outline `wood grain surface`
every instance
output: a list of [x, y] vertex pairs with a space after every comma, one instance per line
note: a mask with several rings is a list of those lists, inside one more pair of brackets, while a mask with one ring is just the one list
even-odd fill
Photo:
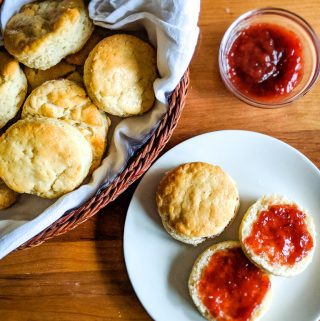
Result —
[[[70, 233], [54, 239], [38, 247], [27, 250], [15, 252], [0, 261], [0, 320], [7, 321], [23, 320], [34, 321], [49, 321], [53, 320], [66, 321], [75, 320], [79, 321], [112, 320], [150, 320], [134, 293], [127, 276], [123, 258], [122, 238], [125, 216], [135, 185], [93, 218]], [[242, 13], [253, 8], [269, 6], [280, 6], [293, 11], [305, 18], [320, 35], [320, 0], [293, 0], [277, 1], [255, 0], [203, 0], [201, 5], [199, 42], [191, 66], [191, 85], [186, 106], [179, 124], [165, 150], [195, 135], [207, 132], [226, 129], [243, 129], [265, 133], [285, 141], [301, 151], [319, 167], [320, 163], [320, 91], [319, 82], [305, 97], [293, 104], [283, 108], [271, 110], [251, 107], [239, 101], [230, 94], [221, 82], [218, 70], [217, 53], [222, 36], [229, 24]]]

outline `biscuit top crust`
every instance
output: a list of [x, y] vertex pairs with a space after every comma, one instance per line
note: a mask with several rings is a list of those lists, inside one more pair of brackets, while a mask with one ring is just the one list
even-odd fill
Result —
[[19, 65], [18, 61], [4, 52], [0, 52], [0, 85], [5, 82], [14, 77], [19, 71]]
[[145, 112], [152, 107], [155, 98], [153, 87], [153, 83], [157, 76], [156, 57], [154, 49], [147, 43], [134, 36], [123, 34], [108, 37], [99, 42], [90, 54], [86, 61], [84, 69], [84, 81], [91, 99], [102, 109], [111, 114], [119, 116], [127, 116], [141, 114]]
[[79, 18], [84, 7], [83, 0], [63, 0], [61, 1], [49, 1], [35, 2], [24, 5], [17, 14], [11, 17], [5, 28], [4, 34], [5, 44], [6, 48], [13, 54], [20, 54], [24, 52], [33, 51], [42, 44], [44, 40], [50, 37], [52, 33], [57, 33], [62, 32], [67, 28], [70, 23], [74, 24]]
[[87, 95], [83, 87], [72, 81], [65, 79], [60, 79], [46, 82], [32, 91], [23, 105], [22, 118], [43, 117], [54, 118], [62, 120], [68, 123], [79, 130], [90, 143], [93, 151], [93, 161], [90, 173], [99, 166], [105, 150], [107, 138], [107, 133], [110, 123], [109, 118], [93, 104]]
[[92, 159], [92, 155], [91, 148], [89, 144], [79, 131], [66, 123], [55, 119], [41, 118], [35, 119], [21, 120], [14, 124], [0, 137], [0, 176], [6, 184], [10, 188], [17, 192], [35, 194], [39, 196], [50, 198], [54, 198], [74, 189], [81, 183], [88, 173]]
[[27, 80], [17, 60], [16, 60], [11, 56], [4, 52], [0, 50], [0, 128], [4, 127], [6, 123], [10, 120], [14, 118], [23, 102], [25, 98], [27, 91]]
[[44, 117], [55, 118], [70, 121], [79, 121], [92, 126], [104, 126], [104, 116], [91, 101], [88, 97], [83, 87], [72, 81], [65, 79], [60, 79], [58, 80], [52, 80], [44, 83], [32, 91], [25, 102], [23, 107], [22, 118], [30, 116], [35, 117]]
[[178, 233], [192, 237], [205, 237], [219, 234], [231, 220], [234, 216], [238, 208], [239, 202], [239, 195], [235, 184], [231, 177], [223, 171], [220, 167], [205, 163], [199, 162], [182, 164], [168, 173], [164, 177], [160, 182], [156, 196], [156, 200], [159, 213], [163, 221]]

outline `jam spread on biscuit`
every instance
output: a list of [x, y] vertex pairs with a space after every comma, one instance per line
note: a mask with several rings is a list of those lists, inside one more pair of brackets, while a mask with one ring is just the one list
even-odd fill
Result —
[[243, 253], [240, 247], [220, 251], [213, 254], [203, 271], [198, 286], [198, 290], [199, 296], [203, 303], [211, 314], [219, 321], [227, 320], [234, 321], [246, 321], [250, 319], [255, 310], [262, 302], [271, 285], [269, 278], [266, 273], [259, 269], [249, 261]]
[[294, 205], [285, 205], [271, 205], [267, 210], [260, 212], [258, 218], [254, 223], [250, 234], [243, 242], [248, 246], [258, 255], [265, 253], [272, 264], [277, 263], [291, 266], [302, 260], [313, 247], [313, 239], [308, 230], [305, 220], [306, 214], [301, 211]]
[[303, 75], [303, 47], [299, 38], [294, 32], [276, 24], [264, 23], [252, 25], [241, 31], [233, 43], [228, 53], [228, 76], [236, 88], [245, 95], [262, 102], [279, 100], [289, 95], [299, 83]]

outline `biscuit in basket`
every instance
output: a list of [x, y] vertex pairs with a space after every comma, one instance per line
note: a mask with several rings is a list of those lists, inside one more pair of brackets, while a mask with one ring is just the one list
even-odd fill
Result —
[[242, 320], [251, 321], [258, 320], [265, 313], [269, 306], [272, 288], [270, 275], [257, 267], [248, 260], [241, 249], [240, 243], [235, 241], [227, 241], [213, 245], [207, 249], [199, 256], [194, 265], [191, 272], [188, 285], [190, 294], [196, 306], [200, 312], [207, 320], [216, 321], [221, 321]]
[[4, 42], [6, 49], [22, 63], [31, 68], [40, 69], [45, 70], [57, 64], [68, 55], [76, 52], [80, 50], [89, 38], [93, 30], [93, 26], [86, 9], [83, 0], [45, 0], [47, 1], [34, 2], [24, 5], [19, 12], [12, 16], [5, 28], [4, 33]]
[[1, 179], [0, 181], [0, 210], [6, 209], [7, 208], [11, 206], [15, 203], [17, 199], [19, 194], [15, 192], [8, 187], [6, 185]]
[[82, 87], [75, 82], [65, 79], [59, 79], [46, 82], [32, 91], [25, 102], [22, 111], [22, 118], [37, 117], [44, 117], [60, 119], [67, 122], [79, 130], [89, 142], [92, 148], [93, 156], [93, 162], [90, 171], [91, 172], [100, 165], [106, 147], [107, 137], [107, 133], [110, 123], [109, 118], [93, 104]]
[[10, 120], [15, 117], [25, 98], [27, 91], [27, 81], [25, 76], [17, 61], [12, 57], [5, 53], [0, 51], [0, 129]]
[[34, 194], [46, 198], [55, 198], [73, 190], [80, 185], [88, 173], [92, 160], [92, 155], [91, 146], [79, 131], [65, 122], [59, 120], [47, 118], [34, 118], [36, 119], [20, 120], [9, 128], [0, 138], [0, 176], [8, 187], [19, 193], [23, 193]]
[[249, 259], [258, 266], [275, 275], [290, 277], [301, 272], [311, 263], [315, 247], [315, 228], [311, 217], [300, 205], [281, 196], [272, 195], [262, 197], [248, 209], [241, 223], [239, 231], [239, 236], [242, 247]]
[[219, 167], [207, 163], [199, 162], [194, 162], [181, 165], [167, 173], [162, 179], [158, 187], [156, 195], [156, 201], [159, 215], [165, 228], [170, 235], [180, 241], [191, 244], [196, 245], [202, 242], [207, 238], [211, 238], [220, 234], [236, 215], [239, 207], [239, 194], [235, 183], [232, 178]]
[[70, 74], [74, 72], [76, 68], [75, 66], [67, 63], [63, 61], [61, 61], [61, 62], [54, 66], [46, 70], [33, 69], [25, 66], [24, 71], [31, 89], [34, 89], [42, 84], [47, 81], [56, 79], [61, 78]]
[[147, 111], [153, 106], [155, 98], [153, 87], [153, 83], [157, 77], [156, 56], [154, 49], [148, 44], [136, 37], [130, 35], [122, 34], [108, 37], [99, 42], [90, 54], [85, 63], [84, 70], [84, 82], [90, 97], [98, 107], [110, 114], [122, 117], [131, 116], [141, 114]]

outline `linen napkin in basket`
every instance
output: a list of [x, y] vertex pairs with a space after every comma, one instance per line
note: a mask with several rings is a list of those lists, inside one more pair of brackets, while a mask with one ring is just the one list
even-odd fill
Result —
[[[94, 173], [90, 182], [56, 200], [48, 200], [26, 194], [22, 195], [14, 206], [6, 210], [0, 211], [0, 259], [49, 226], [67, 211], [80, 205], [92, 197], [102, 185], [110, 182], [121, 172], [134, 152], [146, 142], [167, 110], [167, 95], [174, 90], [187, 68], [194, 52], [199, 32], [197, 24], [200, 7], [200, 0], [93, 0], [89, 3], [89, 13], [95, 24], [112, 30], [133, 31], [141, 31], [146, 30], [149, 40], [157, 50], [157, 63], [160, 77], [153, 83], [157, 101], [155, 105], [149, 112], [142, 116], [119, 120], [113, 119], [114, 123], [119, 123], [115, 126], [107, 155], [102, 164]], [[0, 20], [2, 31], [11, 16], [24, 4], [32, 1], [24, 0], [5, 0], [2, 6]]]

